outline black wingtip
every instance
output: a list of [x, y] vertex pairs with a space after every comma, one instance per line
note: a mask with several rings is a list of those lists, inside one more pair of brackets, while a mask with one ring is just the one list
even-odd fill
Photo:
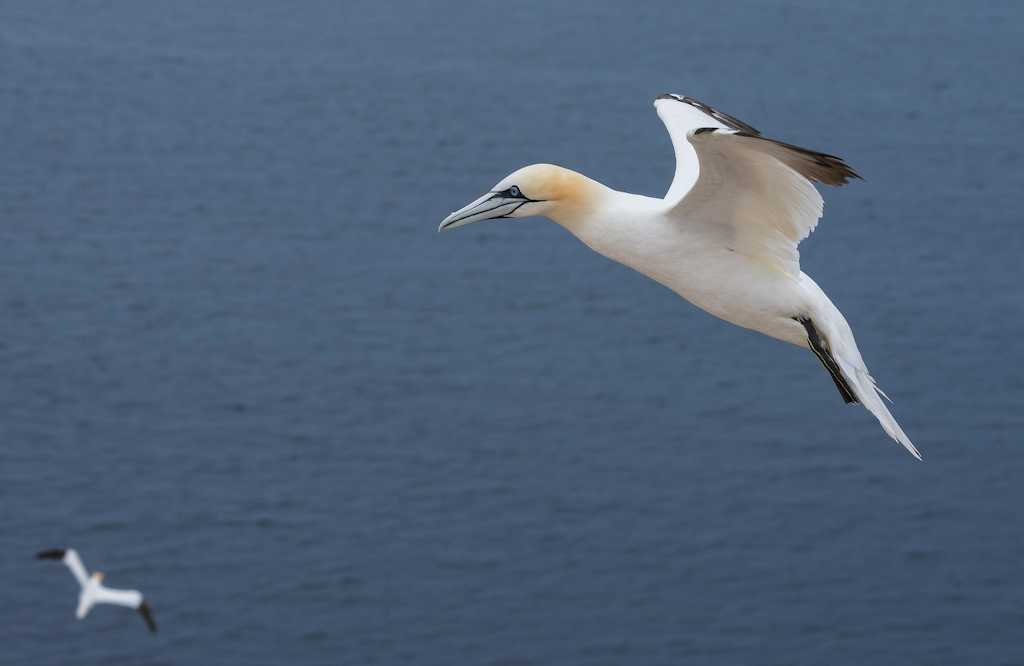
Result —
[[145, 600], [137, 608], [138, 611], [143, 618], [148, 628], [151, 633], [157, 633], [157, 626], [152, 616], [151, 608]]
[[66, 551], [65, 549], [48, 549], [38, 552], [36, 555], [36, 559], [45, 560], [43, 559], [59, 560], [63, 559]]
[[806, 178], [810, 180], [833, 186], [844, 186], [852, 179], [864, 179], [839, 156], [808, 149], [789, 143], [755, 134], [737, 131], [738, 135], [757, 140], [767, 142], [791, 152], [797, 159], [784, 162]]

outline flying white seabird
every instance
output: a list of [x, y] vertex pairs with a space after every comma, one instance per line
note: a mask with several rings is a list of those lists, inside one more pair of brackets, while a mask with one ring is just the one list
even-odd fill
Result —
[[811, 181], [837, 186], [859, 176], [839, 158], [764, 137], [750, 125], [686, 96], [663, 94], [653, 104], [669, 133], [676, 155], [675, 177], [664, 199], [617, 191], [574, 171], [548, 164], [529, 165], [506, 177], [484, 195], [449, 216], [440, 224], [439, 231], [489, 219], [545, 216], [560, 224], [592, 249], [655, 280], [702, 309], [726, 321], [811, 350], [825, 367], [846, 403], [860, 403], [877, 418], [886, 433], [920, 460], [921, 456], [883, 402], [883, 394], [867, 370], [847, 321], [816, 283], [800, 270], [798, 244], [812, 232], [823, 212], [823, 200]]
[[102, 583], [104, 575], [98, 571], [89, 576], [75, 549], [50, 549], [37, 553], [37, 559], [61, 560], [69, 568], [81, 587], [76, 615], [77, 619], [84, 619], [94, 605], [105, 603], [133, 608], [139, 611], [150, 631], [155, 633], [157, 629], [150, 607], [138, 590], [122, 590], [107, 588]]

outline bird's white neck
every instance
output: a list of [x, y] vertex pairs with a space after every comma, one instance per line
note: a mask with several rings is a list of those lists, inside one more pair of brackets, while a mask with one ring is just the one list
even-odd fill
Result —
[[581, 174], [566, 170], [565, 177], [567, 182], [563, 189], [566, 194], [546, 213], [549, 218], [576, 234], [589, 224], [602, 219], [627, 219], [652, 215], [666, 207], [665, 200], [615, 190], [595, 180]]
[[587, 245], [599, 253], [622, 263], [631, 263], [619, 250], [621, 245], [636, 245], [629, 238], [636, 235], [645, 224], [661, 216], [668, 204], [665, 200], [615, 190], [597, 181], [576, 172], [565, 170], [562, 176], [565, 182], [561, 189], [565, 194], [545, 211], [546, 216], [565, 228]]

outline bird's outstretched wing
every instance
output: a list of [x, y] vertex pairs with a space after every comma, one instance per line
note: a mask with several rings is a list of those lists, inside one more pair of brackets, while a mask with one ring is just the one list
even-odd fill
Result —
[[670, 133], [677, 156], [676, 177], [667, 197], [674, 205], [672, 215], [690, 225], [704, 225], [710, 236], [720, 238], [728, 248], [756, 259], [764, 260], [782, 270], [795, 275], [799, 273], [798, 244], [812, 232], [822, 214], [823, 202], [812, 181], [839, 186], [858, 176], [841, 158], [766, 138], [744, 123], [684, 96], [663, 96], [656, 101], [656, 107]]
[[80, 585], [84, 586], [88, 580], [88, 574], [76, 550], [68, 548], [63, 558], [64, 564], [68, 567]]
[[49, 549], [37, 553], [37, 559], [46, 559], [61, 560], [69, 569], [80, 585], [84, 587], [88, 580], [88, 575], [77, 553], [74, 549]]
[[139, 605], [137, 610], [143, 618], [150, 632], [155, 633], [157, 632], [157, 626], [153, 617], [152, 614], [151, 608], [146, 601], [142, 601]]
[[135, 609], [139, 607], [143, 601], [143, 596], [138, 590], [124, 590], [114, 589], [103, 586], [99, 586], [95, 593], [95, 603], [104, 603], [128, 607]]
[[734, 117], [719, 111], [695, 99], [685, 96], [668, 93], [657, 96], [654, 104], [657, 112], [669, 132], [676, 158], [676, 169], [673, 181], [665, 199], [674, 203], [682, 199], [697, 180], [699, 171], [698, 159], [694, 148], [687, 139], [688, 133], [698, 128], [709, 127], [740, 130], [752, 135], [759, 135], [758, 130]]

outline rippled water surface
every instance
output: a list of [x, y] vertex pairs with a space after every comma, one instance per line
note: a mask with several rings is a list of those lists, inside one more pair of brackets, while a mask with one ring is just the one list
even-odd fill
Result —
[[[849, 3], [364, 3], [251, 1], [158, 3], [38, 0], [0, 3], [0, 572], [0, 662], [15, 664], [1023, 664], [1021, 431], [1024, 421], [1022, 251], [1024, 11], [1015, 3], [896, 5]], [[862, 410], [846, 408], [813, 355], [716, 321], [650, 281], [593, 254], [554, 224], [532, 219], [483, 224], [438, 237], [437, 222], [522, 164], [547, 160], [573, 167], [620, 189], [660, 196], [672, 176], [673, 152], [650, 101], [667, 89], [697, 96], [781, 139], [843, 155], [867, 180], [827, 193], [827, 217], [803, 247], [803, 264], [847, 314], [873, 372], [896, 402], [895, 413], [927, 458], [916, 464]], [[75, 582], [57, 567], [32, 560], [36, 549], [72, 544], [116, 586], [142, 587], [162, 628], [151, 638], [133, 613], [105, 607], [74, 623]]]

